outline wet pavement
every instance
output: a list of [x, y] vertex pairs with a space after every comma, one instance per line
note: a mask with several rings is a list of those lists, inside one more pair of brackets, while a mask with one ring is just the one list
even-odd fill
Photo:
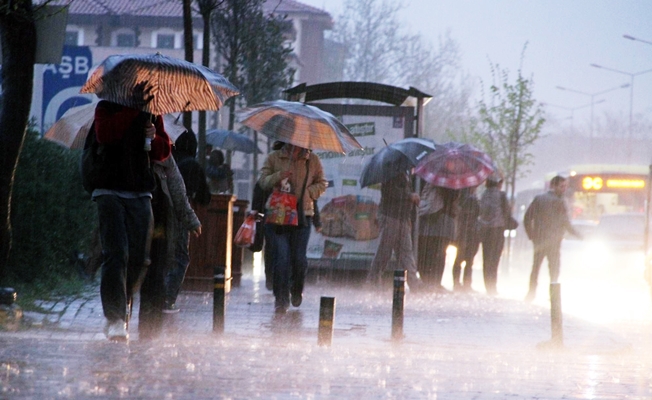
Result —
[[[30, 326], [15, 332], [0, 332], [0, 398], [14, 399], [85, 398], [190, 399], [294, 399], [350, 398], [370, 399], [652, 399], [652, 321], [649, 304], [624, 304], [639, 311], [604, 313], [581, 315], [581, 304], [596, 304], [604, 296], [628, 300], [627, 294], [648, 290], [640, 285], [574, 297], [569, 290], [577, 284], [572, 273], [566, 272], [567, 286], [561, 293], [573, 313], [564, 314], [564, 345], [561, 349], [548, 346], [551, 337], [550, 316], [542, 278], [539, 298], [532, 304], [523, 303], [528, 271], [501, 272], [498, 297], [490, 297], [481, 292], [470, 294], [407, 293], [405, 300], [404, 337], [398, 341], [391, 340], [392, 281], [384, 287], [371, 289], [323, 278], [306, 286], [303, 304], [281, 316], [273, 314], [273, 298], [256, 272], [245, 275], [240, 286], [228, 293], [224, 334], [212, 332], [212, 294], [182, 292], [179, 299], [181, 313], [165, 316], [163, 333], [156, 339], [140, 340], [137, 332], [138, 316], [131, 321], [129, 343], [108, 342], [102, 333], [104, 322], [97, 290], [85, 297], [40, 304], [49, 314], [25, 313]], [[331, 346], [317, 345], [320, 296], [336, 297], [334, 332]], [[582, 275], [581, 286], [598, 286]], [[474, 282], [481, 282], [481, 271], [474, 271]]]

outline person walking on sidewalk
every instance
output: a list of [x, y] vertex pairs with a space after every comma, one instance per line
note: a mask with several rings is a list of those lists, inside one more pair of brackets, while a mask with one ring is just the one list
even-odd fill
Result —
[[436, 293], [444, 294], [450, 292], [442, 284], [446, 262], [447, 248], [456, 238], [456, 227], [459, 210], [459, 204], [460, 190], [440, 187], [427, 183], [422, 190], [422, 203], [419, 210], [420, 220], [419, 234], [418, 269], [421, 277], [426, 285], [430, 285]]
[[[96, 106], [94, 124], [95, 138], [102, 150], [102, 168], [104, 172], [93, 185], [92, 198], [97, 204], [103, 259], [100, 292], [104, 315], [107, 321], [106, 328], [107, 337], [112, 340], [128, 340], [127, 326], [134, 292], [144, 277], [150, 262], [149, 256], [152, 220], [151, 196], [156, 184], [149, 160], [162, 161], [168, 158], [171, 151], [170, 140], [164, 129], [163, 118], [156, 116], [153, 124], [151, 114], [106, 101], [102, 101]], [[146, 146], [147, 139], [151, 139], [151, 146]]]
[[273, 290], [275, 297], [275, 309], [277, 313], [285, 313], [289, 307], [290, 303], [295, 307], [299, 307], [302, 302], [302, 296], [307, 266], [307, 248], [311, 230], [312, 218], [314, 214], [314, 203], [325, 191], [328, 183], [324, 177], [324, 172], [320, 159], [310, 150], [286, 143], [278, 150], [274, 151], [268, 155], [261, 170], [261, 175], [258, 181], [262, 190], [271, 190], [286, 181], [297, 198], [299, 214], [301, 214], [299, 207], [303, 209], [303, 216], [299, 215], [299, 226], [277, 225], [266, 223], [265, 247], [266, 251], [271, 250], [269, 258], [272, 262]]
[[[474, 260], [479, 248], [479, 229], [478, 225], [479, 207], [479, 201], [475, 194], [477, 187], [470, 187], [462, 190], [460, 200], [460, 211], [458, 217], [456, 246], [457, 244], [457, 254], [453, 266], [453, 272], [454, 291], [472, 292], [472, 269]], [[460, 278], [463, 262], [464, 267], [461, 281]]]
[[151, 262], [140, 290], [140, 305], [138, 330], [140, 339], [152, 338], [158, 336], [162, 330], [163, 316], [166, 298], [166, 277], [169, 271], [176, 266], [176, 249], [180, 231], [191, 232], [197, 238], [201, 233], [201, 224], [189, 203], [184, 182], [173, 157], [169, 157], [162, 161], [152, 161], [152, 168], [155, 174], [157, 184], [152, 196], [152, 208], [154, 219], [154, 225], [150, 256]]
[[422, 283], [417, 274], [417, 269], [413, 251], [412, 232], [412, 220], [416, 207], [419, 203], [421, 197], [412, 190], [411, 183], [408, 171], [403, 171], [398, 175], [381, 184], [381, 197], [378, 211], [381, 231], [378, 247], [367, 276], [367, 283], [376, 287], [380, 281], [382, 274], [391, 258], [393, 252], [395, 253], [399, 268], [407, 270], [408, 276], [408, 286], [415, 291], [421, 288]]
[[[185, 186], [185, 195], [196, 204], [204, 206], [209, 205], [211, 198], [210, 188], [207, 183], [204, 171], [196, 159], [197, 145], [197, 140], [192, 130], [187, 130], [178, 137], [172, 152]], [[169, 270], [165, 279], [166, 295], [163, 313], [175, 313], [179, 311], [176, 300], [187, 271], [190, 262], [189, 247], [189, 231], [193, 231], [194, 225], [188, 225], [187, 220], [183, 219], [190, 213], [184, 207], [180, 213], [175, 206], [176, 224], [175, 264]]]
[[537, 195], [527, 209], [523, 221], [526, 234], [533, 244], [534, 249], [533, 262], [528, 291], [525, 300], [531, 302], [536, 296], [539, 271], [544, 258], [547, 258], [551, 283], [558, 282], [560, 271], [560, 249], [562, 240], [566, 231], [581, 239], [582, 235], [572, 226], [564, 198], [564, 194], [568, 187], [568, 182], [566, 178], [559, 176], [554, 176], [550, 182], [550, 190], [546, 193]]
[[505, 192], [501, 190], [503, 182], [502, 174], [498, 172], [494, 172], [486, 180], [486, 189], [482, 195], [480, 201], [480, 211], [479, 220], [481, 232], [481, 237], [483, 260], [483, 274], [486, 292], [491, 296], [497, 296], [497, 285], [498, 269], [505, 241], [504, 233], [507, 219], [511, 214]]

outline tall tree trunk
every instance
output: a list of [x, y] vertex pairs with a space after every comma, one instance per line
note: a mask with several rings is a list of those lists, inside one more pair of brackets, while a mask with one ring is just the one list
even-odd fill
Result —
[[[193, 32], [191, 8], [191, 0], [183, 0], [183, 15], [185, 60], [190, 62], [194, 62], [193, 51], [194, 51], [193, 40]], [[183, 124], [187, 129], [191, 129], [192, 125], [192, 112], [184, 112], [183, 115]]]
[[[203, 32], [202, 66], [210, 67], [210, 40], [211, 28], [210, 24], [211, 18], [211, 13], [210, 9], [202, 12], [203, 22], [204, 23]], [[206, 160], [206, 111], [199, 111], [198, 130], [198, 138], [199, 162], [203, 169], [205, 168]]]
[[0, 217], [2, 224], [0, 231], [0, 283], [6, 279], [8, 258], [11, 247], [11, 202], [13, 185], [16, 167], [25, 136], [32, 99], [35, 56], [36, 48], [36, 34], [31, 1], [14, 1], [15, 9], [4, 14], [0, 14], [0, 39], [2, 46], [2, 73], [3, 91], [0, 103], [0, 173]]

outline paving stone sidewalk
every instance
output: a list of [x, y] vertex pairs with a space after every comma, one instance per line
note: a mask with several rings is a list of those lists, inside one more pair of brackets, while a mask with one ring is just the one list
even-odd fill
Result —
[[[307, 285], [303, 304], [282, 316], [273, 314], [273, 297], [255, 277], [248, 276], [228, 294], [224, 335], [215, 335], [212, 330], [212, 293], [182, 293], [179, 299], [181, 313], [166, 316], [163, 334], [156, 340], [138, 340], [136, 315], [130, 326], [131, 341], [126, 345], [108, 342], [102, 332], [104, 321], [98, 294], [44, 305], [52, 314], [28, 314], [30, 329], [0, 333], [0, 364], [7, 372], [0, 380], [3, 398], [360, 398], [652, 398], [650, 322], [599, 325], [565, 315], [563, 349], [551, 349], [545, 346], [551, 336], [549, 310], [513, 299], [474, 294], [407, 293], [405, 305], [404, 338], [400, 341], [391, 341], [392, 285], [376, 290], [328, 282]], [[317, 346], [320, 296], [336, 297], [336, 312], [332, 346]]]

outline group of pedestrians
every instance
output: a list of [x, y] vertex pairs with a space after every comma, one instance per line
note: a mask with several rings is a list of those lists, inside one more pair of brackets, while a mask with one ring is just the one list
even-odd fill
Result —
[[211, 167], [205, 172], [196, 159], [197, 140], [193, 131], [187, 130], [173, 143], [167, 134], [161, 117], [107, 101], [102, 101], [96, 106], [94, 122], [87, 143], [97, 143], [92, 149], [95, 166], [82, 168], [85, 181], [90, 180], [89, 190], [98, 210], [100, 244], [102, 255], [100, 293], [106, 323], [105, 332], [110, 340], [128, 340], [128, 327], [134, 296], [140, 292], [139, 335], [144, 338], [155, 336], [162, 327], [162, 314], [179, 312], [176, 300], [190, 262], [189, 245], [190, 235], [200, 236], [201, 224], [190, 203], [208, 205], [211, 198], [210, 182], [215, 184], [213, 191], [220, 192], [232, 191], [232, 171], [223, 166], [223, 154], [218, 150], [211, 152]]
[[[408, 286], [413, 290], [430, 290], [440, 293], [449, 292], [442, 284], [446, 264], [447, 248], [453, 244], [457, 246], [457, 255], [453, 265], [454, 291], [471, 291], [473, 261], [481, 243], [483, 244], [485, 286], [489, 294], [496, 295], [496, 272], [504, 240], [504, 220], [511, 215], [510, 210], [503, 207], [505, 195], [500, 189], [502, 178], [498, 173], [490, 176], [481, 200], [476, 197], [476, 187], [456, 190], [425, 183], [420, 195], [413, 191], [408, 171], [404, 171], [396, 177], [382, 184], [379, 212], [381, 223], [381, 231], [379, 245], [368, 275], [368, 283], [376, 284], [394, 252], [399, 265], [408, 272]], [[418, 255], [415, 263], [412, 239], [412, 223], [415, 210], [419, 210], [415, 220], [419, 222], [418, 237]]]
[[[96, 140], [102, 172], [92, 184], [92, 198], [97, 204], [102, 255], [100, 295], [106, 322], [106, 334], [110, 339], [125, 340], [134, 294], [140, 288], [139, 332], [144, 337], [156, 335], [162, 323], [162, 312], [177, 312], [176, 299], [189, 263], [189, 235], [201, 235], [201, 224], [189, 202], [206, 205], [210, 202], [210, 193], [233, 192], [232, 174], [220, 150], [212, 150], [206, 174], [196, 160], [197, 141], [193, 132], [187, 131], [178, 138], [174, 149], [160, 117], [103, 100], [96, 108], [92, 138]], [[377, 284], [394, 251], [398, 263], [407, 271], [409, 287], [414, 290], [449, 291], [442, 286], [447, 248], [453, 243], [458, 249], [453, 266], [454, 291], [471, 291], [473, 261], [482, 243], [484, 284], [488, 295], [497, 295], [497, 271], [505, 240], [504, 232], [511, 217], [511, 211], [505, 193], [501, 190], [503, 179], [498, 172], [490, 176], [480, 199], [476, 196], [476, 187], [456, 190], [439, 187], [426, 183], [421, 193], [413, 192], [409, 171], [404, 171], [382, 185], [379, 212], [381, 231], [379, 246], [369, 272], [368, 281]], [[279, 141], [265, 160], [257, 185], [265, 196], [282, 186], [297, 198], [297, 226], [264, 224], [265, 255], [266, 268], [274, 295], [276, 312], [281, 313], [301, 305], [307, 265], [307, 248], [312, 225], [319, 226], [317, 201], [328, 185], [319, 158], [308, 149]], [[565, 231], [579, 235], [570, 224], [563, 196], [568, 184], [563, 177], [554, 177], [548, 193], [536, 197], [525, 214], [524, 223], [527, 234], [534, 244], [534, 258], [527, 301], [535, 297], [539, 271], [543, 258], [548, 258], [551, 281], [557, 281], [559, 274], [560, 245]], [[415, 260], [412, 236], [414, 220], [418, 222], [419, 251]]]
[[[482, 269], [486, 293], [491, 296], [497, 296], [498, 269], [505, 242], [505, 230], [515, 229], [510, 205], [505, 192], [501, 190], [503, 183], [503, 175], [496, 171], [487, 178], [481, 197], [477, 197], [477, 186], [458, 190], [441, 187], [426, 183], [419, 194], [413, 191], [408, 170], [382, 184], [379, 212], [381, 231], [378, 249], [370, 267], [367, 278], [368, 284], [376, 286], [394, 251], [399, 268], [407, 270], [409, 289], [417, 291], [426, 290], [442, 293], [450, 292], [442, 284], [446, 264], [447, 250], [450, 245], [458, 247], [452, 270], [454, 292], [472, 292], [473, 264], [478, 251], [482, 248]], [[524, 222], [526, 232], [534, 246], [534, 258], [526, 302], [535, 298], [539, 271], [544, 258], [548, 258], [551, 282], [558, 281], [560, 265], [560, 246], [565, 232], [581, 236], [571, 225], [563, 196], [568, 184], [565, 178], [558, 176], [551, 180], [549, 192], [536, 197], [525, 213]], [[412, 234], [412, 221], [419, 221], [417, 261], [414, 257]]]

